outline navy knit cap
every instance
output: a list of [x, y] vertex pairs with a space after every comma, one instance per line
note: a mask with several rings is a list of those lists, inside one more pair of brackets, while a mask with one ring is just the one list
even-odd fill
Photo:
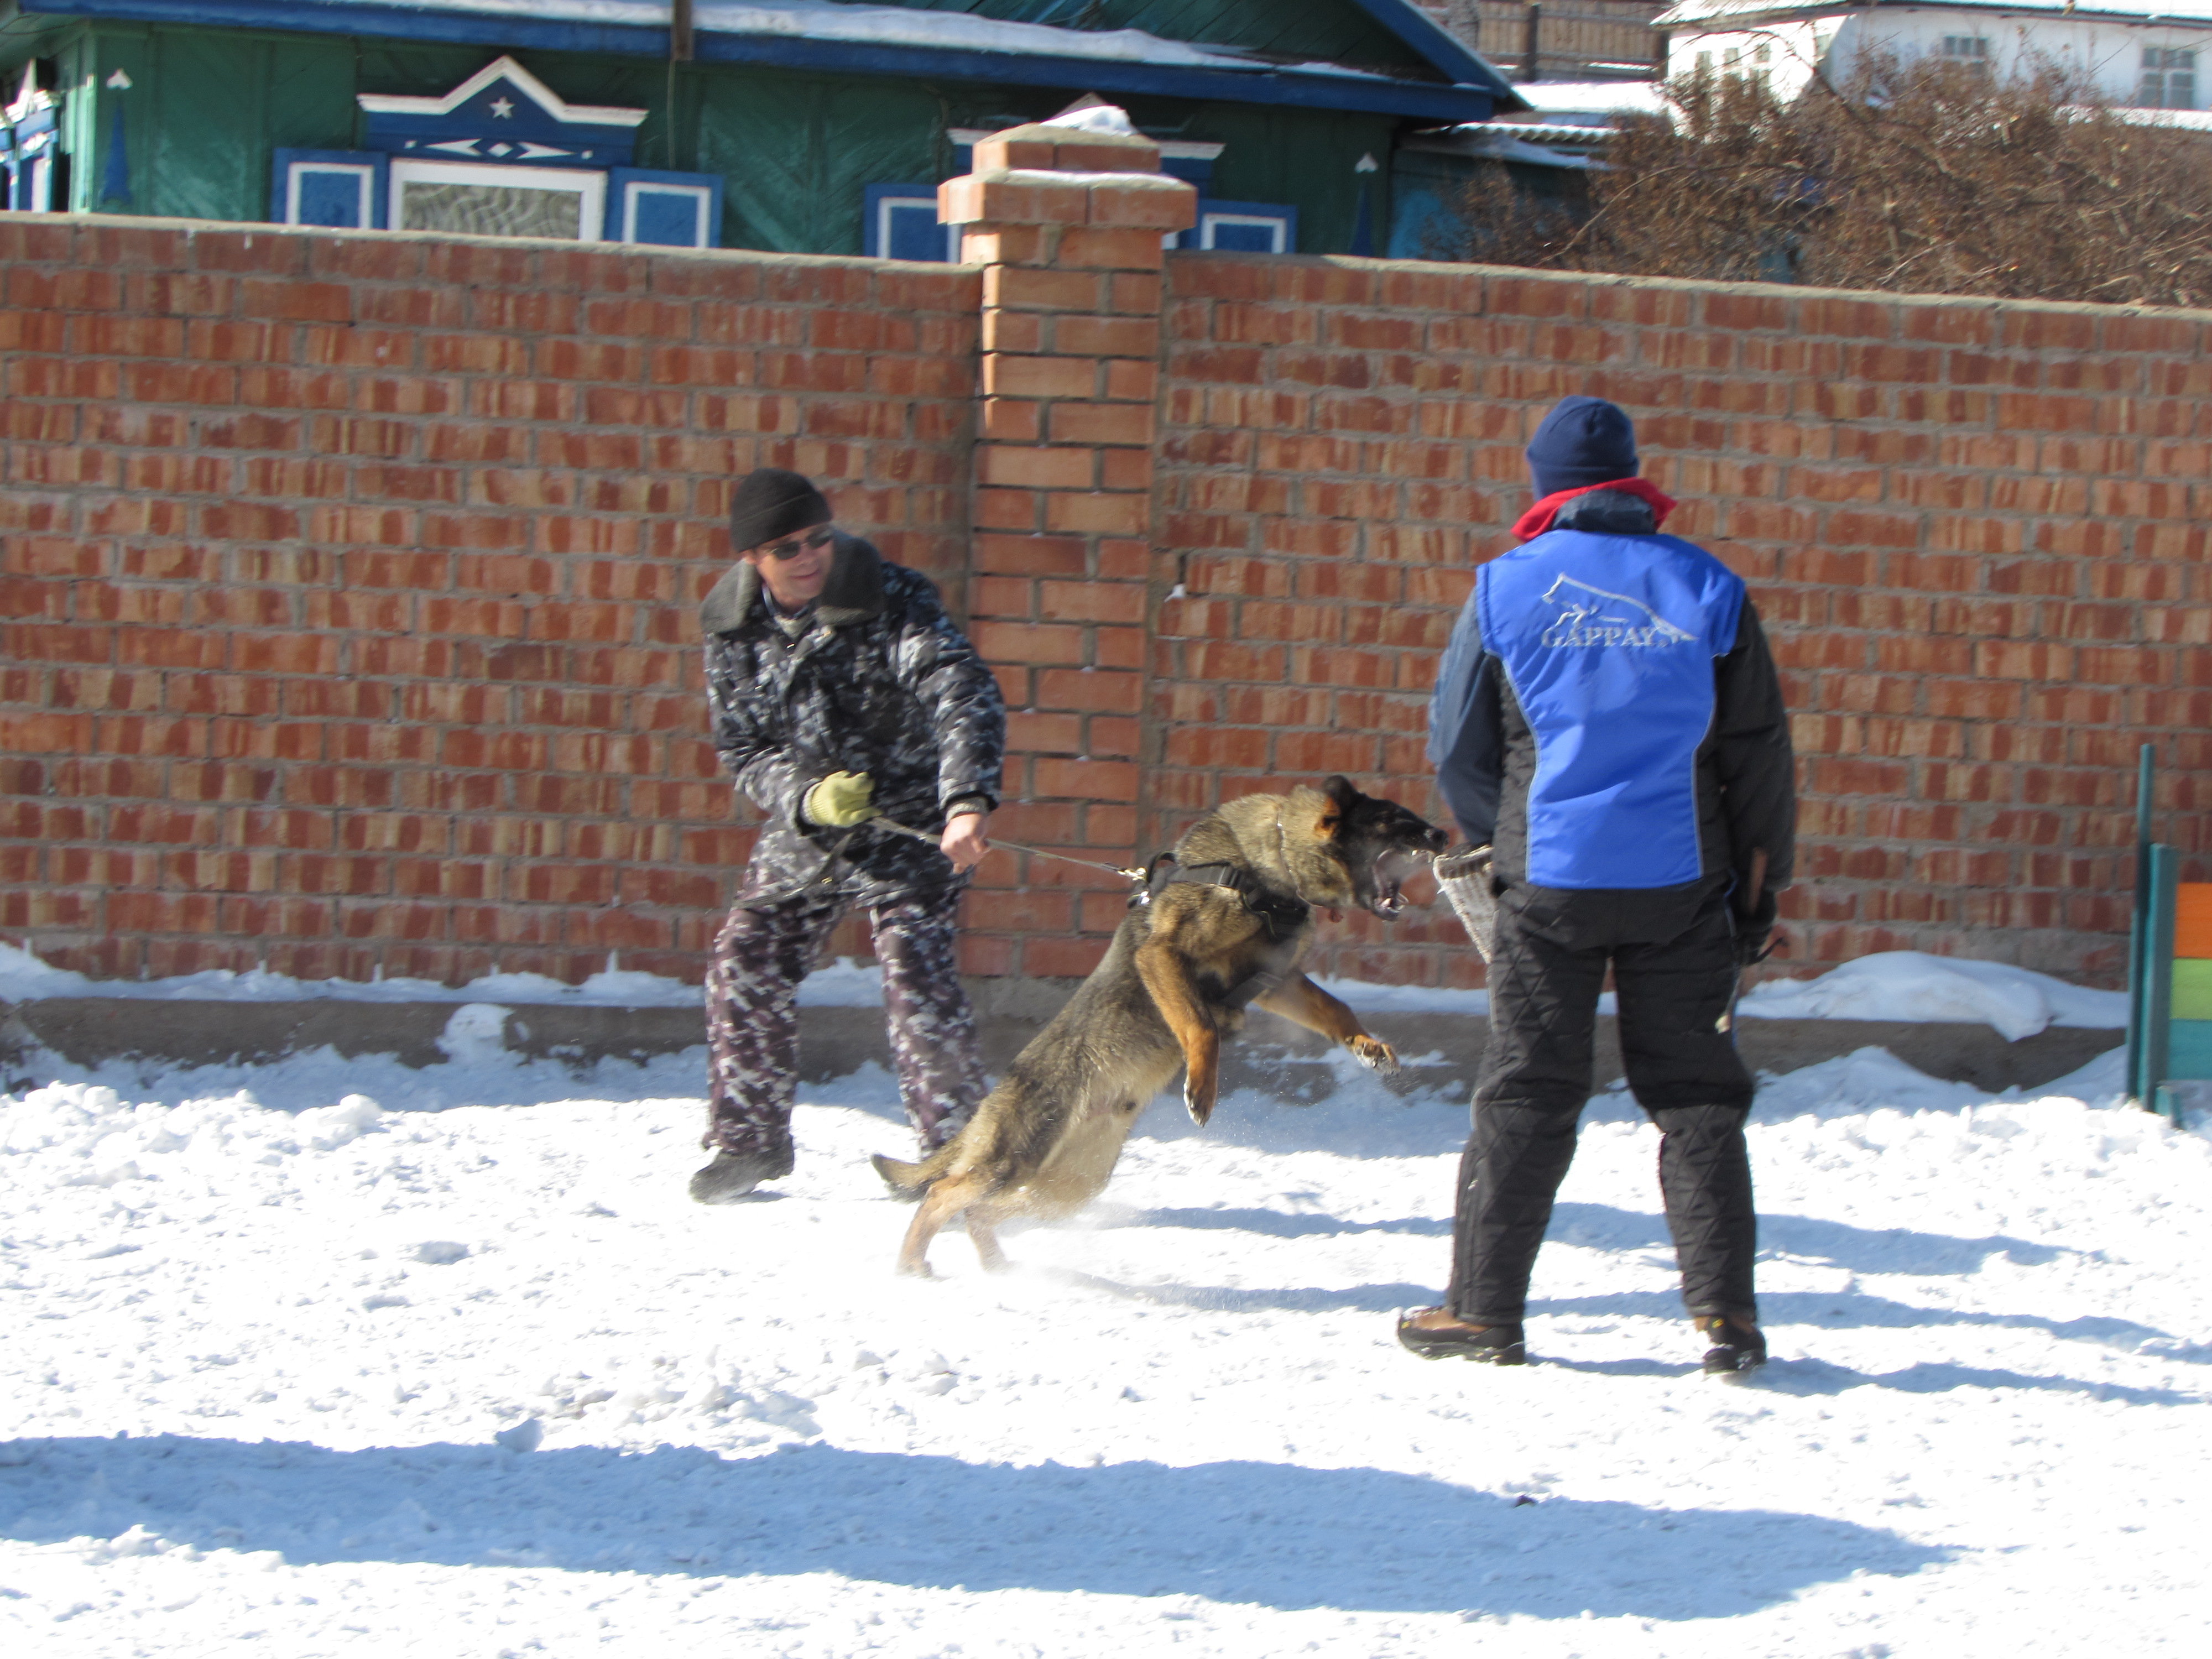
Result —
[[1637, 476], [1638, 465], [1632, 421], [1618, 405], [1600, 398], [1579, 395], [1565, 398], [1542, 421], [1525, 453], [1539, 498], [1564, 490], [1583, 488]]
[[742, 478], [733, 493], [731, 507], [731, 549], [735, 554], [778, 540], [810, 527], [829, 522], [834, 516], [825, 499], [809, 480], [798, 473], [777, 468], [759, 468]]

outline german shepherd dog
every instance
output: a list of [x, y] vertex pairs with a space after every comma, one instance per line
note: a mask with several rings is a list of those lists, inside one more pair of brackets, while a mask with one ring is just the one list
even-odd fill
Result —
[[1314, 912], [1362, 906], [1389, 921], [1403, 908], [1402, 880], [1448, 844], [1440, 830], [1394, 801], [1364, 795], [1341, 775], [1318, 787], [1234, 799], [1191, 827], [1155, 869], [1148, 902], [1139, 902], [1119, 927], [1107, 955], [1060, 1012], [1029, 1043], [956, 1138], [919, 1165], [877, 1156], [872, 1164], [895, 1193], [921, 1197], [897, 1260], [899, 1272], [928, 1277], [927, 1250], [939, 1230], [960, 1215], [987, 1270], [1004, 1267], [994, 1227], [1011, 1216], [1061, 1218], [1078, 1211], [1104, 1189], [1137, 1115], [1181, 1067], [1189, 1115], [1202, 1127], [1216, 1105], [1220, 1040], [1237, 1032], [1251, 1002], [1335, 1040], [1377, 1072], [1395, 1071], [1394, 1050], [1366, 1031], [1352, 1012], [1299, 971], [1314, 937]]

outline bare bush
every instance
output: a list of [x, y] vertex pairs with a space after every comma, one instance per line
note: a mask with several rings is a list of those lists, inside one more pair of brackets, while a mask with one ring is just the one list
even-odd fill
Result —
[[1953, 64], [1865, 60], [1844, 85], [1820, 81], [1786, 104], [1755, 79], [1699, 74], [1674, 82], [1675, 118], [1632, 118], [1615, 136], [1583, 204], [1571, 207], [1519, 197], [1502, 175], [1479, 179], [1462, 195], [1462, 257], [1486, 263], [1705, 279], [1791, 281], [1826, 286], [1939, 294], [2200, 306], [2212, 304], [2212, 137], [2125, 118], [2057, 69], [2001, 83]]

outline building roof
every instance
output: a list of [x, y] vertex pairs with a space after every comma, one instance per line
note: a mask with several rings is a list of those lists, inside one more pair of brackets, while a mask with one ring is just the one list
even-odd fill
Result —
[[1893, 12], [1902, 10], [1972, 11], [2033, 17], [2063, 14], [2070, 20], [2191, 25], [2212, 21], [2212, 0], [2144, 0], [2139, 4], [2124, 0], [1680, 0], [1654, 21], [1653, 27], [1665, 30], [1690, 25], [1751, 26], [1761, 21], [1808, 15], [1835, 16], [1875, 9]]
[[[1303, 13], [1307, 20], [1355, 13], [1363, 31], [1389, 43], [1389, 61], [1358, 63], [1294, 56], [1298, 41], [1329, 39], [1328, 29], [1243, 31], [1255, 41], [1198, 42], [1135, 27], [1081, 28], [1040, 20], [1070, 15], [1065, 0], [907, 0], [907, 3], [848, 4], [834, 0], [696, 0], [695, 51], [699, 61], [1078, 88], [1106, 93], [1282, 104], [1455, 121], [1483, 120], [1492, 108], [1522, 108], [1512, 83], [1432, 22], [1411, 0], [1308, 0], [1301, 6], [1193, 8], [1179, 0], [1121, 0], [1109, 8], [1165, 27], [1195, 14], [1189, 33], [1230, 14]], [[484, 46], [666, 57], [672, 7], [665, 0], [16, 0], [21, 12], [471, 43]]]

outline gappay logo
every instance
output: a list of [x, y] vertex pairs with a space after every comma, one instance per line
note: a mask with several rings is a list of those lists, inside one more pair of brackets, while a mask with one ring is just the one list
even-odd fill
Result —
[[1559, 607], [1540, 638], [1543, 647], [1555, 648], [1620, 647], [1638, 648], [1668, 647], [1692, 641], [1695, 635], [1664, 620], [1641, 601], [1589, 586], [1563, 575], [1556, 579], [1542, 597], [1543, 602]]

